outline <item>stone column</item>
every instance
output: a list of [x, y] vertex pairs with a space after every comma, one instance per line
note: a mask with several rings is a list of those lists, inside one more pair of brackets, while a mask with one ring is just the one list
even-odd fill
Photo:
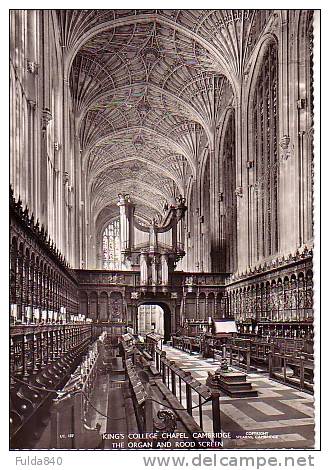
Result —
[[120, 212], [120, 233], [121, 251], [125, 253], [130, 253], [134, 243], [133, 237], [134, 233], [133, 220], [133, 213], [134, 207], [130, 201], [129, 196], [120, 194], [119, 199], [117, 204], [119, 208]]
[[153, 286], [157, 286], [158, 281], [157, 274], [157, 260], [156, 256], [153, 256], [151, 262], [151, 268], [152, 280], [152, 284]]
[[162, 254], [161, 257], [161, 283], [163, 286], [167, 286], [168, 284], [168, 255], [164, 254]]
[[145, 253], [141, 253], [140, 258], [140, 285], [143, 286], [147, 286], [148, 284], [148, 273], [147, 258], [147, 254]]
[[219, 186], [219, 152], [215, 153], [215, 149], [211, 149], [209, 158], [210, 158], [210, 224], [210, 243], [211, 265], [211, 272], [220, 272], [220, 219], [221, 215], [219, 209], [219, 195], [220, 191]]

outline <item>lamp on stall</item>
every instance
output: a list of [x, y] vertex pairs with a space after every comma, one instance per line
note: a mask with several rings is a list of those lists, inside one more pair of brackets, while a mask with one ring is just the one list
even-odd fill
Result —
[[63, 306], [60, 307], [60, 312], [62, 316], [62, 319], [63, 323], [66, 323], [67, 318], [66, 317], [66, 308]]
[[25, 309], [27, 323], [31, 323], [32, 319], [32, 308], [31, 306], [27, 306]]
[[17, 319], [17, 304], [11, 304], [10, 309], [10, 317], [14, 325], [16, 323]]
[[48, 321], [47, 320], [47, 311], [45, 310], [43, 310], [41, 314], [41, 317], [44, 322]]
[[39, 308], [34, 308], [33, 311], [33, 317], [36, 323], [39, 323], [40, 319], [40, 312]]

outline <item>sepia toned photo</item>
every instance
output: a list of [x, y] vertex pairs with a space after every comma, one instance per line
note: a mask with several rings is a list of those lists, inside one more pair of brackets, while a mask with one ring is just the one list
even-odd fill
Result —
[[10, 450], [80, 450], [115, 451], [316, 449], [315, 385], [319, 382], [313, 360], [319, 356], [313, 333], [320, 314], [314, 307], [314, 118], [315, 50], [314, 41], [319, 36], [320, 10], [194, 10], [19, 9], [9, 11], [10, 177], [10, 325], [9, 329], [10, 405]]

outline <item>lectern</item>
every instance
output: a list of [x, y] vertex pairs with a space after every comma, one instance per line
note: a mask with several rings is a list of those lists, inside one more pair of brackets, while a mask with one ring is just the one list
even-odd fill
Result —
[[235, 370], [229, 367], [226, 356], [226, 346], [228, 339], [230, 339], [237, 333], [236, 322], [231, 319], [215, 320], [213, 326], [213, 357], [219, 360], [221, 366], [214, 372], [212, 371], [208, 372], [208, 377], [206, 383], [211, 389], [218, 390], [220, 389], [231, 397], [254, 397], [258, 396], [257, 391], [253, 389], [251, 383], [247, 381], [247, 374]]
[[214, 357], [217, 351], [221, 351], [224, 358], [226, 354], [225, 346], [226, 347], [227, 340], [231, 338], [237, 334], [237, 330], [236, 323], [234, 319], [222, 319], [220, 320], [213, 320], [212, 324], [211, 333], [207, 333], [205, 336], [204, 355], [206, 357]]

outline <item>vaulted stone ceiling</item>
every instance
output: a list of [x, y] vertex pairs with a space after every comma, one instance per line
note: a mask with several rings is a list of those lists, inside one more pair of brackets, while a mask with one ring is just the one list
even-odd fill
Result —
[[89, 205], [94, 214], [100, 214], [101, 219], [114, 212], [118, 192], [128, 192], [136, 204], [139, 215], [148, 220], [155, 216], [161, 219], [165, 202], [171, 203], [177, 194], [185, 194], [189, 178], [197, 176], [199, 159], [211, 143], [220, 115], [227, 105], [232, 104], [253, 47], [269, 19], [272, 11], [230, 10], [59, 10], [58, 14], [62, 46], [66, 52], [72, 102], [76, 120], [82, 158], [82, 168], [86, 176]]

